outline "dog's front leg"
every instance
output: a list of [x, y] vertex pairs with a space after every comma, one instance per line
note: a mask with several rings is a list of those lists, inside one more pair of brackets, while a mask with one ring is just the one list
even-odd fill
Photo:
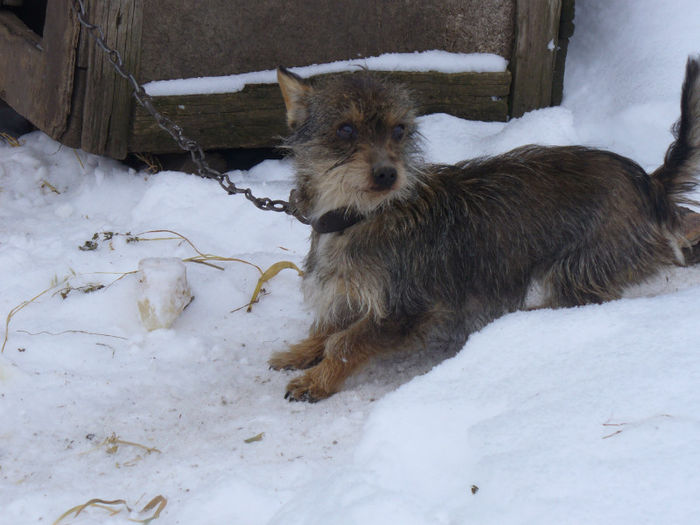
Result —
[[285, 398], [294, 401], [305, 401], [314, 402], [328, 397], [339, 390], [345, 379], [371, 356], [386, 349], [396, 343], [396, 332], [389, 327], [378, 324], [366, 316], [352, 324], [347, 328], [328, 336], [325, 342], [325, 348], [322, 360], [299, 377], [291, 381], [288, 385]]
[[273, 354], [268, 363], [272, 369], [279, 370], [287, 370], [306, 369], [319, 363], [323, 357], [326, 342], [331, 332], [314, 329], [312, 329], [308, 337], [296, 344], [290, 345], [289, 350]]

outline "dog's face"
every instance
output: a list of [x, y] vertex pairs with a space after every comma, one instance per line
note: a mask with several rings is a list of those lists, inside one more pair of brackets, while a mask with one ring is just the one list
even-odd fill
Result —
[[415, 183], [414, 166], [421, 164], [414, 159], [418, 151], [414, 106], [407, 91], [403, 87], [387, 83], [366, 72], [350, 75], [339, 75], [318, 88], [289, 72], [280, 68], [278, 78], [286, 106], [288, 123], [293, 132], [286, 142], [293, 152], [297, 170], [297, 185], [301, 197], [300, 208], [311, 220], [337, 208], [352, 208], [361, 213], [368, 213], [383, 204], [406, 195]]

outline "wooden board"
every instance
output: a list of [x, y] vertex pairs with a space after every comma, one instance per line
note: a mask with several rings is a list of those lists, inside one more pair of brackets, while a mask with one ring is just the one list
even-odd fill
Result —
[[[95, 44], [94, 40], [83, 38], [89, 51], [87, 63], [87, 78], [85, 82], [85, 95], [82, 112], [81, 146], [84, 150], [117, 158], [124, 158], [127, 153], [127, 144], [132, 101], [132, 90], [129, 82], [117, 73], [105, 52]], [[91, 23], [98, 25], [102, 28], [107, 45], [119, 52], [126, 70], [138, 75], [142, 20], [142, 0], [113, 0], [106, 2], [99, 0], [92, 0], [86, 3]]]
[[516, 0], [516, 29], [514, 51], [510, 67], [513, 77], [512, 91], [510, 101], [510, 116], [515, 117], [522, 116], [525, 112], [551, 105], [556, 50], [558, 45], [558, 34], [562, 0]]
[[574, 32], [575, 0], [562, 0], [562, 4], [559, 25], [557, 41], [558, 41], [556, 52], [552, 84], [552, 92], [551, 105], [555, 106], [561, 104], [563, 96], [563, 90], [565, 70], [565, 63], [568, 50], [569, 39], [572, 37]]
[[31, 31], [14, 15], [7, 11], [0, 11], [0, 97], [22, 115], [53, 138], [59, 138], [66, 128], [68, 115], [70, 111], [76, 46], [79, 30], [68, 0], [53, 0], [47, 4], [47, 18], [53, 22], [45, 26], [43, 38]]
[[142, 45], [141, 72], [143, 81], [225, 75], [273, 69], [280, 65], [290, 67], [352, 59], [390, 53], [406, 53], [437, 49], [460, 53], [493, 53], [510, 60], [513, 38], [515, 0], [428, 0], [414, 1], [358, 0], [339, 2], [335, 0], [295, 0], [284, 2], [277, 0], [144, 0], [144, 24]]
[[[176, 144], [141, 107], [135, 107], [130, 84], [115, 71], [103, 50], [96, 47], [87, 30], [80, 28], [69, 0], [52, 0], [46, 3], [46, 21], [42, 37], [36, 34], [8, 11], [0, 11], [0, 97], [50, 136], [70, 146], [122, 159], [130, 152], [178, 153]], [[467, 119], [500, 120], [560, 101], [566, 40], [573, 30], [573, 0], [497, 0], [484, 7], [476, 1], [449, 0], [448, 18], [462, 45], [469, 39], [459, 31], [478, 23], [476, 19], [460, 15], [467, 6], [482, 6], [486, 17], [479, 28], [512, 42], [511, 72], [482, 74], [391, 73], [393, 77], [408, 84], [417, 93], [421, 113], [444, 112]], [[186, 56], [207, 75], [218, 74], [213, 64], [234, 51], [245, 56], [251, 54], [224, 40], [218, 47], [197, 44], [221, 33], [207, 28], [207, 38], [197, 34], [197, 23], [217, 19], [219, 13], [231, 14], [231, 4], [223, 0], [207, 0], [206, 18], [185, 20], [180, 11], [169, 13], [165, 26], [158, 16], [144, 17], [160, 10], [176, 0], [86, 0], [90, 20], [103, 28], [107, 43], [119, 51], [126, 67], [144, 82], [151, 74], [146, 57], [165, 64]], [[235, 94], [158, 97], [156, 104], [206, 149], [274, 146], [287, 133], [282, 100], [275, 85], [252, 85]], [[411, 46], [416, 35], [402, 30], [418, 20], [411, 14], [432, 13], [426, 23], [433, 23], [446, 13], [437, 2], [403, 12], [400, 7], [383, 6], [369, 17], [397, 19], [395, 30], [403, 35], [402, 45]], [[284, 55], [283, 39], [276, 37], [264, 39], [269, 61]], [[175, 38], [179, 24], [185, 24], [191, 52], [168, 45], [169, 38]], [[305, 41], [303, 63], [316, 62], [317, 40], [308, 37]], [[395, 40], [386, 41], [387, 26], [377, 34], [379, 50], [394, 50]], [[236, 17], [258, 16], [241, 0]], [[333, 13], [337, 6], [329, 0], [315, 0], [317, 4]], [[204, 10], [200, 3], [177, 4], [184, 10]], [[279, 28], [297, 38], [294, 24], [280, 24]], [[248, 70], [243, 62], [234, 60], [231, 68]], [[454, 51], [465, 51], [456, 44], [441, 46]], [[356, 13], [361, 4], [348, 6], [348, 14]], [[262, 58], [261, 49], [255, 49], [255, 59]], [[322, 30], [337, 33], [330, 25]], [[480, 11], [469, 10], [470, 16]]]
[[[246, 86], [241, 92], [224, 94], [169, 96], [154, 98], [157, 108], [182, 127], [187, 136], [201, 143], [205, 149], [226, 148], [270, 147], [278, 145], [281, 137], [287, 133], [283, 100], [276, 84], [256, 84]], [[406, 84], [414, 91], [421, 114], [443, 112], [467, 119], [506, 121], [508, 108], [507, 99], [510, 88], [510, 72], [499, 73], [464, 73], [456, 74], [397, 72], [376, 73]], [[171, 153], [180, 151], [173, 139], [159, 127], [155, 121], [143, 108], [135, 107], [132, 119], [128, 145], [129, 152]]]

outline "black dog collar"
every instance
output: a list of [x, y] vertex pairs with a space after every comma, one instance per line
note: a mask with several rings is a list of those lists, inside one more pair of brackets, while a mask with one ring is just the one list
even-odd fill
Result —
[[347, 228], [363, 220], [365, 217], [352, 210], [345, 208], [339, 208], [326, 213], [317, 219], [311, 221], [311, 226], [317, 233], [322, 234], [328, 233], [341, 232]]

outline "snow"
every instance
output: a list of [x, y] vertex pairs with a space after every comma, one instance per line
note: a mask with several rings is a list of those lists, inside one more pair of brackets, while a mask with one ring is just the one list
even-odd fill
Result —
[[187, 280], [185, 263], [180, 259], [173, 257], [149, 257], [139, 261], [137, 277], [139, 288], [139, 298], [137, 302], [142, 323], [149, 330], [164, 328], [170, 328], [177, 318], [193, 299]]
[[[507, 60], [497, 55], [486, 53], [454, 53], [438, 50], [409, 53], [389, 53], [374, 57], [288, 68], [293, 72], [305, 78], [314, 75], [350, 71], [361, 67], [377, 71], [431, 71], [447, 73], [472, 72], [502, 72], [506, 70]], [[238, 92], [250, 84], [268, 84], [277, 82], [276, 70], [268, 70], [225, 76], [152, 81], [144, 85], [148, 94], [154, 96], [204, 94]]]
[[[200, 253], [245, 260], [264, 269], [283, 259], [300, 265], [307, 247], [308, 229], [283, 215], [259, 212], [243, 198], [227, 196], [215, 183], [173, 171], [154, 175], [130, 170], [117, 162], [62, 147], [39, 132], [24, 136], [19, 149], [0, 143], [0, 310], [4, 314], [36, 297], [13, 314], [0, 362], [0, 524], [52, 523], [66, 511], [93, 498], [125, 499], [136, 512], [160, 494], [168, 503], [154, 524], [516, 524], [545, 523], [696, 524], [700, 486], [700, 322], [700, 268], [672, 268], [612, 303], [568, 309], [519, 312], [503, 317], [472, 336], [460, 353], [391, 354], [377, 359], [331, 398], [317, 404], [289, 403], [281, 396], [293, 373], [268, 371], [267, 357], [305, 334], [311, 315], [304, 310], [296, 271], [286, 270], [264, 285], [266, 292], [249, 314], [244, 309], [261, 272], [246, 262], [216, 261], [223, 269], [187, 262], [187, 279], [195, 298], [170, 328], [147, 331], [139, 319], [137, 275], [139, 261], [152, 257], [190, 258]], [[563, 106], [533, 112], [506, 124], [470, 122], [439, 114], [420, 118], [427, 159], [444, 162], [503, 151], [525, 143], [598, 145], [628, 155], [650, 170], [658, 165], [671, 138], [686, 56], [700, 51], [700, 4], [693, 0], [577, 3], [576, 33], [570, 44]], [[256, 194], [284, 199], [290, 190], [291, 166], [287, 161], [269, 160], [250, 170], [231, 173], [232, 181], [251, 186]], [[131, 523], [127, 518], [150, 517], [92, 507], [60, 523]], [[79, 250], [88, 240], [96, 243], [95, 249]]]

